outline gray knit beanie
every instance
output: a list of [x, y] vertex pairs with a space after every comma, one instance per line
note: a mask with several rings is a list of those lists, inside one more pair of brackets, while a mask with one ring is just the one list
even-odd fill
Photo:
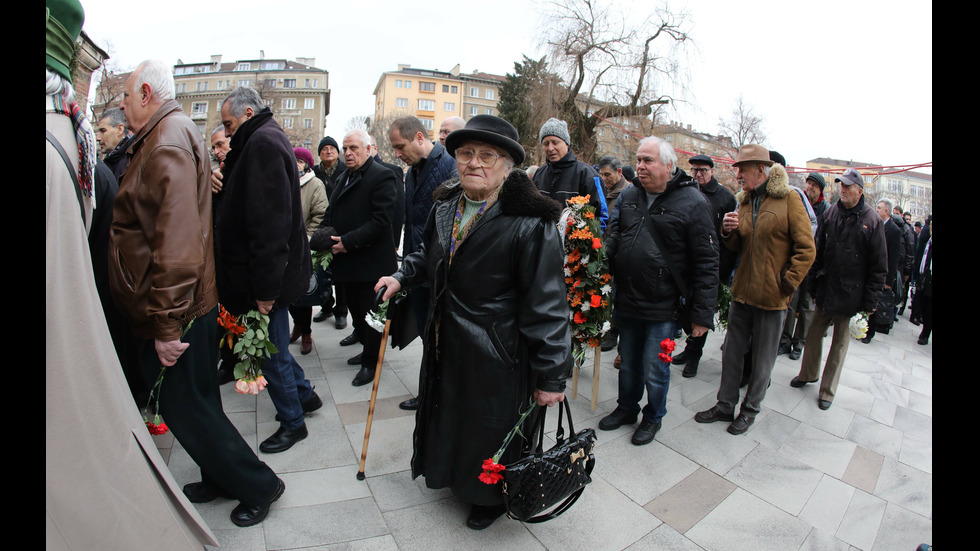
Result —
[[539, 132], [539, 144], [546, 136], [555, 136], [563, 140], [568, 145], [570, 145], [570, 136], [568, 130], [567, 124], [565, 121], [554, 118], [550, 118], [541, 128]]

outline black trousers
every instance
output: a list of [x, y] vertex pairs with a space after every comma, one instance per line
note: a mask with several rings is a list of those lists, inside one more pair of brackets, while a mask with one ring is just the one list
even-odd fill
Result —
[[[190, 344], [174, 365], [166, 368], [159, 393], [159, 413], [176, 439], [200, 468], [203, 481], [210, 486], [222, 490], [249, 505], [265, 505], [271, 500], [278, 485], [277, 476], [270, 467], [260, 460], [222, 410], [216, 366], [218, 353], [217, 307], [208, 313], [196, 320], [181, 340]], [[146, 384], [152, 389], [162, 368], [153, 339], [138, 339], [140, 365]]]
[[351, 323], [363, 347], [361, 365], [373, 370], [376, 366], [379, 356], [382, 334], [369, 326], [364, 318], [371, 311], [376, 309], [375, 299], [376, 295], [374, 289], [375, 282], [347, 282], [337, 283], [342, 288], [341, 292], [345, 298], [351, 315]]

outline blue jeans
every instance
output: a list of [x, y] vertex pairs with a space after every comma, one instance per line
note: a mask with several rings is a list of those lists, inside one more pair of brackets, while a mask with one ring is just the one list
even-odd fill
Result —
[[666, 401], [670, 378], [670, 370], [669, 363], [659, 360], [658, 354], [662, 352], [661, 341], [668, 338], [672, 339], [677, 327], [675, 320], [661, 321], [652, 321], [618, 317], [617, 322], [620, 337], [619, 352], [622, 361], [619, 374], [619, 391], [618, 404], [621, 409], [631, 413], [640, 413], [639, 403], [646, 389], [648, 402], [642, 409], [642, 419], [658, 423], [666, 413]]
[[269, 313], [269, 338], [279, 351], [263, 362], [261, 369], [268, 383], [266, 388], [279, 416], [282, 428], [294, 431], [305, 424], [302, 403], [312, 397], [313, 389], [302, 368], [298, 364], [288, 350], [289, 340], [289, 313], [286, 307], [276, 307]]

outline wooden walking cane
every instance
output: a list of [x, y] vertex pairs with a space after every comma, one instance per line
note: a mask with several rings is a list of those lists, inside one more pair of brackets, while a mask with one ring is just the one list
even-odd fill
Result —
[[[387, 316], [385, 322], [373, 384], [372, 392], [370, 400], [361, 456], [359, 470], [356, 476], [357, 480], [365, 480], [365, 474], [364, 473], [369, 439], [380, 380], [382, 366], [384, 359], [386, 346], [391, 323], [390, 316]], [[382, 303], [381, 299], [387, 288], [383, 286], [379, 291], [376, 298], [376, 304]]]

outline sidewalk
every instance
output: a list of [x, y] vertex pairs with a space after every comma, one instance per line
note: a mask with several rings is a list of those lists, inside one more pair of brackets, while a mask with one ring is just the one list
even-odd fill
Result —
[[[921, 327], [910, 325], [907, 310], [888, 335], [878, 333], [870, 344], [852, 341], [833, 407], [823, 412], [817, 406], [817, 384], [795, 389], [789, 386], [801, 363], [779, 355], [761, 413], [747, 433], [735, 437], [726, 432], [727, 423], [697, 424], [693, 414], [714, 404], [720, 378], [722, 333], [710, 332], [697, 378], [686, 379], [673, 367], [666, 416], [654, 442], [638, 448], [629, 442], [634, 426], [598, 432], [593, 481], [575, 506], [555, 521], [529, 526], [503, 517], [483, 532], [464, 527], [468, 510], [446, 490], [427, 490], [423, 477], [412, 481], [409, 470], [415, 414], [398, 409], [398, 404], [417, 392], [421, 346], [418, 339], [405, 350], [386, 350], [363, 482], [357, 478], [372, 385], [353, 388], [350, 383], [357, 369], [345, 362], [361, 349], [337, 344], [351, 329], [335, 330], [332, 319], [313, 325], [314, 352], [300, 356], [298, 342], [290, 347], [325, 404], [306, 419], [310, 436], [282, 454], [258, 454], [284, 481], [287, 489], [261, 525], [238, 529], [228, 519], [236, 501], [220, 499], [196, 507], [225, 550], [402, 550], [583, 550], [831, 550], [914, 551], [920, 543], [932, 543], [932, 346], [915, 343]], [[601, 354], [598, 408], [592, 412], [593, 357], [588, 357], [579, 377], [578, 396], [571, 402], [576, 428], [597, 427], [598, 421], [616, 407], [617, 381], [613, 351]], [[268, 394], [240, 395], [230, 383], [221, 388], [226, 413], [254, 449], [279, 427]], [[179, 484], [200, 480], [198, 468], [170, 434], [154, 437]]]

